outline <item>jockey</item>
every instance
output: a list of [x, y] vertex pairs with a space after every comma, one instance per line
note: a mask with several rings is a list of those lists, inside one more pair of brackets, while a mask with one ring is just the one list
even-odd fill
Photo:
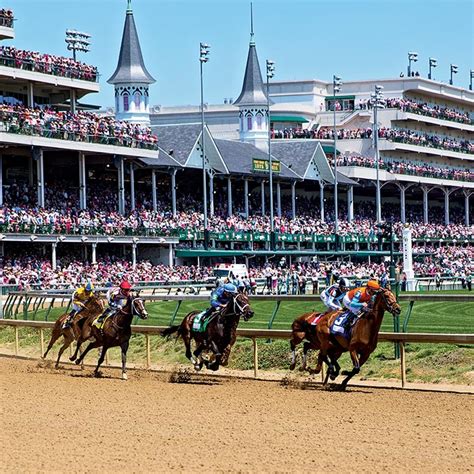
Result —
[[215, 312], [224, 308], [233, 296], [234, 296], [238, 293], [238, 289], [233, 283], [227, 283], [219, 287], [211, 293], [211, 297], [210, 301], [211, 307], [207, 309], [204, 315], [203, 314], [203, 319]]
[[353, 315], [359, 317], [361, 313], [367, 310], [369, 304], [373, 299], [377, 291], [381, 289], [380, 285], [374, 280], [369, 280], [365, 287], [361, 287], [348, 291], [345, 295], [343, 299], [343, 304], [346, 309]]
[[132, 287], [129, 282], [124, 280], [120, 284], [119, 288], [113, 288], [107, 292], [107, 296], [108, 306], [104, 312], [94, 321], [93, 325], [100, 328], [102, 324], [109, 315], [116, 312], [124, 307], [127, 303]]
[[73, 320], [76, 315], [85, 308], [85, 305], [93, 294], [94, 287], [91, 282], [87, 282], [84, 286], [77, 288], [74, 292], [72, 296], [72, 309], [65, 320], [62, 326], [62, 329], [66, 329], [70, 327]]
[[349, 281], [345, 278], [340, 278], [338, 283], [334, 283], [334, 284], [327, 288], [321, 293], [320, 297], [324, 304], [328, 309], [330, 311], [335, 311], [343, 309], [342, 300], [348, 291], [350, 286]]

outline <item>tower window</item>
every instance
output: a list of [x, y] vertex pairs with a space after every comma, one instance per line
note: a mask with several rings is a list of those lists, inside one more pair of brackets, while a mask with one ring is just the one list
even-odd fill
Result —
[[139, 109], [140, 107], [141, 96], [140, 92], [136, 91], [134, 95], [134, 100], [136, 108]]
[[247, 119], [247, 128], [248, 130], [252, 130], [252, 116], [248, 116]]
[[258, 129], [262, 129], [262, 117], [259, 113], [259, 115], [257, 115], [257, 127]]
[[125, 112], [129, 111], [129, 96], [128, 94], [124, 94], [123, 96], [123, 100], [124, 110]]

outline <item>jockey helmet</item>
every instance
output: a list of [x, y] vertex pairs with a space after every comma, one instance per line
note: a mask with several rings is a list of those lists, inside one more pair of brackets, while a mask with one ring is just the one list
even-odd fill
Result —
[[122, 281], [120, 285], [120, 289], [122, 293], [126, 293], [130, 292], [131, 288], [132, 288], [129, 282], [125, 280], [123, 281]]
[[232, 294], [236, 294], [237, 292], [237, 288], [234, 284], [230, 283], [226, 283], [224, 286], [224, 291], [225, 291]]
[[345, 278], [341, 277], [339, 280], [339, 288], [344, 289], [349, 289], [350, 285], [349, 281]]
[[377, 291], [381, 288], [378, 282], [374, 280], [369, 280], [367, 284], [367, 288], [373, 290], [373, 291]]
[[85, 286], [85, 288], [84, 286], [86, 292], [92, 292], [94, 289], [94, 287], [92, 283], [91, 282], [87, 282]]

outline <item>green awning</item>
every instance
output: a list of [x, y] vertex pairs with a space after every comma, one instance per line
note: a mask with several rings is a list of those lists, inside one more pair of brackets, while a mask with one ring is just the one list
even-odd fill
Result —
[[347, 95], [345, 96], [333, 96], [325, 97], [326, 102], [327, 101], [334, 100], [353, 100], [355, 99], [355, 95]]
[[270, 119], [271, 122], [289, 122], [302, 123], [306, 123], [310, 121], [301, 116], [271, 116]]
[[[190, 249], [177, 249], [175, 253], [176, 257], [233, 257], [256, 256], [269, 256], [273, 255], [282, 256], [318, 256], [348, 256], [348, 255], [361, 257], [374, 256], [389, 256], [391, 252], [387, 251], [334, 251], [300, 250], [278, 250], [274, 251], [262, 250], [243, 250], [239, 251], [235, 250], [218, 250]], [[394, 256], [401, 256], [401, 252], [395, 252]]]
[[[333, 154], [334, 152], [334, 146], [330, 145], [322, 145], [323, 151], [326, 153]], [[337, 154], [339, 154], [341, 153], [338, 149], [337, 152]]]

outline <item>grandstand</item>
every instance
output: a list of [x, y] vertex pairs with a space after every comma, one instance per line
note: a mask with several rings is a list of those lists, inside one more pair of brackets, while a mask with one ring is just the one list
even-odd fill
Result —
[[[343, 93], [334, 94], [332, 82], [314, 80], [270, 83], [270, 111], [252, 30], [242, 90], [236, 102], [206, 106], [203, 138], [199, 107], [150, 106], [149, 87], [155, 80], [146, 68], [130, 3], [128, 4], [116, 71], [107, 80], [115, 89], [115, 112], [96, 112], [81, 100], [100, 89], [98, 67], [63, 57], [0, 45], [0, 252], [21, 281], [16, 258], [37, 255], [42, 267], [54, 271], [83, 260], [94, 264], [119, 260], [129, 273], [141, 259], [161, 271], [160, 263], [171, 266], [240, 258], [256, 267], [255, 276], [262, 277], [265, 260], [282, 256], [307, 262], [337, 257], [350, 258], [368, 273], [381, 271], [380, 263], [390, 254], [391, 238], [376, 225], [375, 190], [374, 114], [369, 100], [376, 84], [384, 87], [385, 108], [378, 110], [379, 165], [382, 188], [381, 212], [384, 219], [392, 221], [395, 238], [392, 250], [398, 254], [403, 224], [410, 223], [421, 260], [417, 267], [420, 274], [444, 272], [441, 264], [432, 263], [432, 254], [446, 266], [446, 256], [457, 255], [458, 262], [449, 275], [470, 274], [469, 260], [459, 255], [459, 249], [472, 256], [472, 210], [469, 205], [474, 186], [472, 131], [474, 94], [469, 90], [416, 76], [388, 80], [344, 82]], [[275, 234], [271, 235], [267, 138], [270, 133], [274, 168]], [[207, 230], [203, 223], [202, 152], [204, 137], [208, 181], [209, 219]], [[14, 39], [13, 12], [0, 25], [0, 39]], [[339, 210], [337, 235], [334, 223], [334, 183], [337, 175]], [[338, 172], [334, 173], [334, 108], [336, 120]], [[124, 273], [114, 267], [114, 279]], [[308, 278], [314, 272], [302, 265]], [[359, 269], [348, 266], [355, 275]], [[48, 282], [57, 278], [48, 274]]]

